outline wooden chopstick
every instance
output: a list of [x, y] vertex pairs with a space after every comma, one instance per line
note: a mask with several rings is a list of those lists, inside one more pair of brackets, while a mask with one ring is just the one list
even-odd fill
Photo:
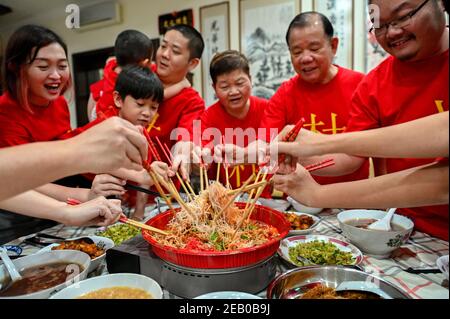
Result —
[[219, 215], [224, 213], [234, 202], [234, 201], [237, 197], [242, 191], [251, 181], [254, 177], [254, 174], [252, 174], [238, 190], [237, 188], [237, 191], [233, 196], [222, 209]]
[[169, 233], [157, 228], [139, 222], [128, 218], [124, 216], [121, 216], [119, 220], [120, 222], [128, 224], [139, 228], [153, 232], [155, 232], [166, 236], [170, 234]]

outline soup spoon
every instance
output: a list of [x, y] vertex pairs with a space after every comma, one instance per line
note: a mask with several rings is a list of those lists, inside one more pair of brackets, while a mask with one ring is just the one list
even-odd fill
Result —
[[392, 297], [385, 292], [377, 285], [371, 282], [361, 281], [345, 281], [341, 283], [340, 283], [335, 290], [336, 292], [351, 291], [369, 292], [377, 295], [384, 299], [392, 299]]
[[391, 208], [386, 214], [383, 218], [371, 224], [366, 229], [375, 230], [390, 231], [391, 229], [391, 220], [397, 208]]
[[[7, 253], [7, 250], [2, 247], [0, 247], [0, 256], [6, 268], [9, 273], [11, 280], [11, 282], [14, 282], [18, 280], [22, 279], [22, 277], [18, 271], [14, 264], [9, 257]], [[1, 286], [0, 289], [2, 288]]]

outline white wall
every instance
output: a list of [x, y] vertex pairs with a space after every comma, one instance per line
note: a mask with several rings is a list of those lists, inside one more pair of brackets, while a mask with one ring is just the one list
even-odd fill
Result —
[[[199, 29], [199, 8], [205, 5], [223, 2], [223, 0], [165, 0], [161, 1], [135, 0], [118, 0], [122, 8], [122, 23], [120, 24], [82, 32], [65, 28], [65, 22], [67, 14], [63, 8], [51, 9], [43, 9], [43, 13], [37, 13], [33, 18], [20, 21], [14, 24], [0, 27], [0, 33], [5, 44], [10, 34], [19, 26], [28, 23], [41, 24], [57, 32], [67, 42], [70, 54], [88, 51], [113, 46], [116, 36], [125, 29], [137, 29], [145, 33], [151, 38], [158, 37], [158, 15], [186, 9], [193, 9], [195, 25]], [[365, 68], [364, 56], [365, 52], [364, 1], [354, 0], [355, 12], [354, 30], [355, 34], [354, 53], [355, 60], [354, 69], [363, 72]], [[239, 0], [229, 0], [230, 8], [230, 41], [232, 49], [239, 49]], [[194, 87], [201, 93], [201, 66], [194, 71]], [[307, 11], [312, 10], [312, 0], [301, 0], [301, 11]], [[75, 125], [74, 101], [71, 102], [72, 125]], [[76, 4], [77, 0], [70, 1]], [[342, 2], [351, 0], [338, 0]], [[45, 1], [43, 1], [43, 7], [45, 7]]]

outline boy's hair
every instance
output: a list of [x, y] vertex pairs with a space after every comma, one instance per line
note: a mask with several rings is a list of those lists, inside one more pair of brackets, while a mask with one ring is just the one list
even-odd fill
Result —
[[200, 59], [203, 53], [205, 45], [202, 35], [196, 29], [191, 26], [184, 24], [175, 25], [167, 29], [166, 33], [171, 30], [175, 30], [181, 33], [188, 41], [188, 47], [190, 51], [190, 58], [191, 60], [196, 58]]
[[152, 43], [149, 37], [143, 33], [139, 31], [135, 30], [125, 30], [118, 35], [116, 39], [114, 49], [115, 55], [118, 65], [122, 67], [128, 65], [136, 65], [143, 61], [147, 59], [151, 60], [153, 49]]
[[312, 25], [312, 18], [318, 16], [322, 22], [323, 27], [325, 35], [331, 40], [334, 35], [334, 29], [332, 24], [326, 16], [318, 12], [311, 11], [307, 12], [304, 12], [297, 15], [291, 22], [288, 28], [286, 35], [286, 41], [289, 48], [289, 39], [292, 29], [297, 28], [303, 28], [308, 27]]
[[250, 78], [250, 70], [249, 63], [247, 59], [244, 55], [239, 52], [235, 50], [227, 50], [223, 52], [216, 54], [211, 61], [210, 66], [210, 76], [215, 86], [218, 76], [229, 73], [236, 70], [240, 70], [246, 73]]
[[122, 99], [123, 101], [129, 95], [136, 99], [146, 99], [150, 98], [158, 103], [162, 103], [164, 96], [164, 91], [162, 83], [159, 79], [148, 67], [134, 66], [125, 66], [118, 76], [115, 87], [115, 91], [117, 91]]
[[[31, 110], [28, 99], [28, 85], [23, 69], [27, 65], [33, 63], [40, 49], [54, 43], [58, 43], [63, 49], [68, 59], [67, 47], [64, 41], [54, 32], [44, 27], [36, 25], [25, 25], [16, 30], [10, 37], [5, 52], [3, 68], [3, 87], [5, 91], [9, 93], [14, 100], [16, 100], [21, 107], [30, 112]], [[62, 95], [72, 85], [71, 76], [66, 86], [62, 91]]]

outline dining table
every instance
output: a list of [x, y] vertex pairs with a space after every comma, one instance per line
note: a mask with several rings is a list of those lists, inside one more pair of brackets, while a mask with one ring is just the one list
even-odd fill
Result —
[[[389, 258], [380, 259], [364, 254], [363, 261], [359, 266], [366, 272], [379, 277], [396, 286], [413, 299], [449, 299], [448, 281], [443, 273], [437, 270], [436, 262], [439, 257], [449, 254], [449, 246], [448, 242], [418, 231], [413, 231], [408, 241], [393, 252]], [[337, 218], [340, 209], [326, 209], [316, 215], [321, 219], [320, 224], [315, 228], [313, 234], [330, 236], [344, 241], [348, 241], [342, 233]], [[66, 238], [94, 235], [99, 231], [99, 227], [71, 227], [60, 224], [39, 232], [46, 234]], [[20, 257], [36, 253], [44, 247], [26, 241], [32, 234], [15, 239], [5, 245], [19, 246], [22, 250]], [[289, 265], [276, 255], [276, 270], [277, 276], [295, 267]], [[89, 274], [88, 278], [108, 274], [106, 259], [97, 269]], [[163, 299], [177, 299], [182, 298], [163, 288]], [[267, 298], [266, 289], [256, 294], [262, 298]]]

